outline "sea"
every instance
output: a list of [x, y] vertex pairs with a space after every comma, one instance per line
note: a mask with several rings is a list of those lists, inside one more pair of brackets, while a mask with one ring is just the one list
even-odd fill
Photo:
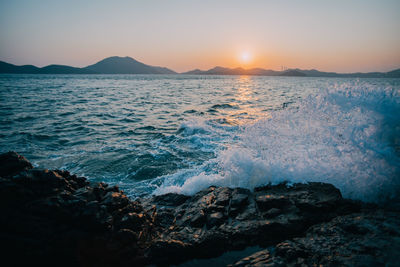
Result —
[[398, 197], [400, 185], [400, 79], [384, 79], [236, 76], [154, 75], [22, 75], [1, 74], [0, 79], [0, 152], [17, 151], [39, 168], [64, 169], [94, 181], [117, 185], [133, 198], [173, 192], [191, 195], [212, 185], [253, 189], [258, 186], [286, 182], [289, 187], [292, 183], [323, 182], [331, 183], [341, 190], [344, 197], [372, 202]]

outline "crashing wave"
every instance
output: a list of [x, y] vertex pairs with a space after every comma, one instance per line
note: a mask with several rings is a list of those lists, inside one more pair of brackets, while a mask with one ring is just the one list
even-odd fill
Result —
[[[285, 181], [290, 183], [318, 181], [331, 183], [340, 189], [345, 197], [376, 202], [384, 198], [391, 198], [398, 192], [400, 181], [400, 91], [392, 87], [381, 88], [367, 81], [359, 81], [330, 87], [306, 98], [295, 108], [273, 111], [270, 117], [237, 129], [236, 138], [232, 139], [228, 147], [219, 151], [217, 157], [194, 169], [182, 170], [175, 174], [165, 177], [164, 182], [153, 192], [157, 194], [176, 192], [186, 194], [193, 194], [211, 185], [252, 188], [269, 183], [275, 184]], [[188, 127], [192, 131], [199, 131], [194, 127]]]

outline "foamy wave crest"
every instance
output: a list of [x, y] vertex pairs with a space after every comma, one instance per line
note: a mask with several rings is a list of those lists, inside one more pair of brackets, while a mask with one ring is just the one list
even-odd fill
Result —
[[374, 202], [395, 196], [398, 192], [400, 183], [400, 96], [399, 89], [391, 87], [379, 88], [371, 83], [365, 81], [334, 86], [324, 90], [317, 95], [312, 95], [305, 99], [295, 108], [272, 112], [271, 118], [260, 120], [237, 131], [237, 136], [227, 149], [221, 150], [217, 157], [194, 170], [184, 171], [166, 178], [163, 184], [155, 190], [156, 194], [175, 192], [186, 194], [192, 194], [211, 185], [252, 188], [269, 183], [275, 184], [285, 181], [290, 183], [315, 181], [332, 183], [341, 190], [344, 197]]

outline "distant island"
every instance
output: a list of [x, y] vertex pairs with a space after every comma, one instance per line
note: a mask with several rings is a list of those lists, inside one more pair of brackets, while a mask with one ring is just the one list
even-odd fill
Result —
[[[6, 62], [0, 61], [0, 73], [17, 74], [180, 74], [172, 70], [164, 67], [147, 65], [130, 57], [122, 57], [113, 56], [104, 59], [92, 65], [86, 67], [80, 68], [63, 65], [49, 65], [41, 68], [31, 65], [26, 65], [18, 66]], [[389, 72], [347, 73], [325, 72], [315, 70], [289, 69], [282, 71], [269, 70], [260, 68], [245, 69], [243, 68], [226, 68], [218, 66], [208, 70], [202, 70], [196, 69], [191, 71], [180, 73], [187, 75], [245, 75], [268, 76], [280, 76], [303, 77], [339, 77], [370, 78], [400, 78], [400, 68]]]

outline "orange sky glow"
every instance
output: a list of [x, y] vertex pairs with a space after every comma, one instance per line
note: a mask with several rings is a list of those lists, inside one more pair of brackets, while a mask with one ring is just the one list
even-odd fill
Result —
[[260, 1], [256, 0], [244, 1], [216, 1], [204, 0], [184, 1], [180, 0], [162, 1], [151, 0], [145, 1], [77, 1], [24, 0], [18, 1], [5, 0], [0, 2], [0, 60], [19, 65], [30, 64], [41, 66], [52, 64], [59, 64], [83, 67], [110, 56], [129, 56], [147, 64], [167, 67], [179, 72], [195, 69], [209, 69], [216, 66], [252, 68], [256, 67], [278, 70], [283, 66], [288, 68], [317, 69], [324, 71], [349, 72], [388, 71], [400, 67], [400, 36], [397, 32], [400, 28], [400, 0], [354, 0], [320, 1], [316, 0], [298, 1]]

